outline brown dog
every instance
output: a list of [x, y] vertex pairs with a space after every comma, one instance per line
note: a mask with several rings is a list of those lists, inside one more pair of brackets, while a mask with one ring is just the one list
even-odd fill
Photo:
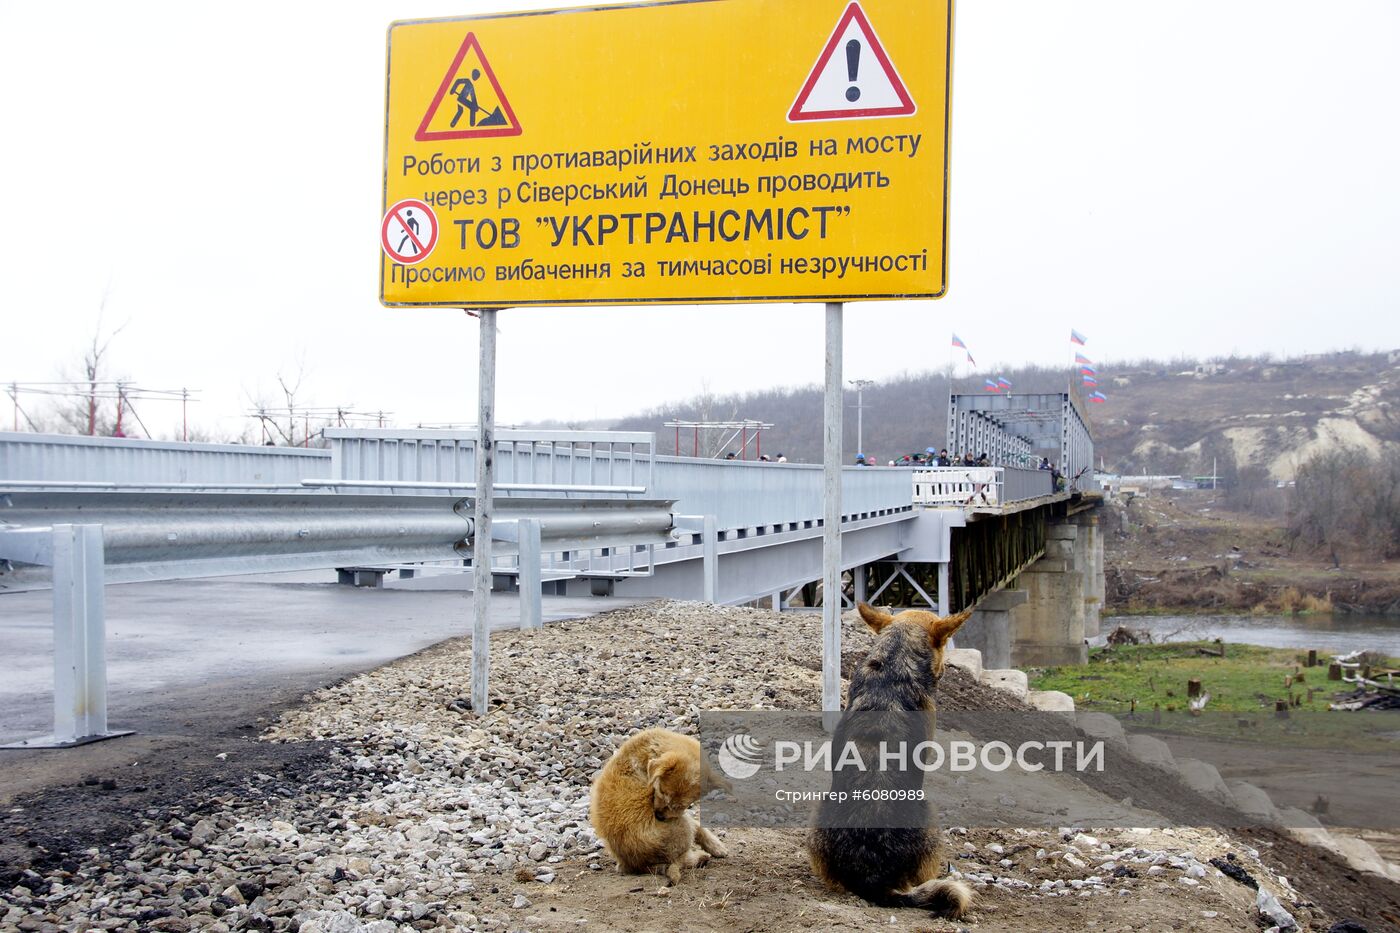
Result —
[[[974, 897], [970, 888], [960, 881], [940, 877], [947, 858], [930, 803], [914, 822], [900, 825], [873, 820], [867, 825], [843, 825], [834, 804], [822, 803], [818, 823], [807, 840], [813, 871], [832, 888], [849, 891], [881, 906], [920, 907], [957, 919], [966, 913]], [[972, 615], [970, 610], [946, 618], [927, 611], [908, 610], [892, 615], [858, 603], [859, 615], [878, 636], [866, 658], [851, 675], [846, 715], [837, 729], [834, 744], [840, 745], [855, 732], [880, 724], [880, 713], [933, 713], [937, 678], [943, 673], [945, 647], [955, 631]], [[861, 772], [848, 780], [852, 791], [879, 789], [885, 775]], [[932, 717], [926, 721], [931, 740]]]
[[681, 869], [702, 866], [711, 856], [721, 858], [728, 854], [720, 841], [686, 812], [688, 807], [713, 788], [730, 789], [727, 780], [712, 771], [696, 739], [654, 727], [630, 737], [612, 756], [594, 780], [590, 795], [590, 822], [623, 873], [640, 874], [662, 865], [670, 885], [679, 882]]

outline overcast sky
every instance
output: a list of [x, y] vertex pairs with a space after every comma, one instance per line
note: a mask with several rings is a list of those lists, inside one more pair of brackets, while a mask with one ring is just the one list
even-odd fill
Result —
[[[1064, 362], [1070, 326], [1088, 335], [1094, 358], [1400, 347], [1400, 120], [1400, 4], [1390, 0], [1101, 0], [963, 0], [956, 11], [949, 292], [943, 301], [854, 304], [846, 312], [846, 376], [872, 379], [945, 365], [950, 331], [958, 332], [981, 362]], [[254, 398], [273, 400], [276, 374], [305, 373], [303, 402], [393, 411], [398, 424], [473, 420], [477, 324], [458, 311], [386, 309], [377, 302], [386, 26], [391, 20], [574, 4], [411, 0], [377, 3], [79, 3], [0, 1], [0, 170], [9, 217], [0, 226], [0, 382], [49, 380], [78, 359], [106, 294], [105, 327], [128, 325], [111, 346], [112, 373], [148, 387], [202, 389], [196, 419], [235, 427]], [[515, 310], [501, 313], [498, 411], [501, 422], [617, 416], [708, 389], [721, 393], [821, 380], [823, 327], [820, 306], [763, 305], [740, 307]], [[141, 416], [155, 433], [178, 426], [178, 408], [146, 403]]]

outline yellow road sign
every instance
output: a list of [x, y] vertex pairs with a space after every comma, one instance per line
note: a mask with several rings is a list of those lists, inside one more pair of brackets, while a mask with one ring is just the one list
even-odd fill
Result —
[[686, 0], [611, 7], [395, 23], [389, 29], [380, 298], [388, 306], [502, 307], [536, 305], [806, 301], [941, 297], [946, 287], [947, 176], [952, 0]]

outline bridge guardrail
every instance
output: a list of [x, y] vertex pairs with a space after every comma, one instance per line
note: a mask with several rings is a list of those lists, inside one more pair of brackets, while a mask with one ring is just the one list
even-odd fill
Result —
[[[646, 432], [554, 431], [502, 429], [496, 432], [495, 460], [497, 488], [509, 495], [530, 495], [529, 485], [553, 485], [650, 488], [653, 482], [655, 433]], [[477, 439], [474, 431], [456, 430], [358, 429], [327, 429], [322, 433], [331, 444], [329, 473], [312, 479], [330, 478], [339, 481], [474, 484]]]
[[1050, 471], [1012, 467], [938, 467], [915, 471], [913, 479], [913, 498], [915, 503], [928, 506], [959, 507], [965, 505], [1003, 505], [1048, 496], [1054, 492], [1053, 477]]
[[[51, 582], [54, 641], [54, 730], [49, 735], [5, 746], [11, 748], [65, 747], [119, 735], [107, 728], [104, 596], [106, 582], [157, 580], [281, 570], [456, 559], [469, 554], [474, 531], [469, 500], [459, 498], [316, 494], [6, 490], [0, 481], [0, 590], [37, 588]], [[554, 500], [531, 498], [498, 502], [496, 527], [520, 556], [521, 574], [530, 576], [534, 599], [522, 600], [522, 623], [538, 627], [541, 540], [555, 548], [594, 547], [601, 543], [625, 542], [630, 550], [668, 540], [673, 524], [671, 503], [632, 499]]]
[[1002, 467], [939, 467], [931, 469], [916, 470], [913, 475], [913, 499], [915, 503], [928, 506], [961, 506], [975, 499], [982, 504], [996, 505], [1003, 501]]
[[0, 431], [0, 480], [65, 481], [159, 484], [257, 485], [298, 484], [306, 477], [329, 474], [330, 451], [299, 448], [155, 441], [136, 439]]
[[[81, 521], [102, 527], [107, 582], [176, 579], [261, 572], [454, 560], [470, 556], [473, 531], [470, 500], [455, 496], [389, 496], [324, 494], [48, 491], [7, 490], [0, 481], [0, 532], [10, 533], [0, 541], [0, 592], [47, 585], [49, 573], [16, 549], [22, 540], [15, 532]], [[614, 545], [639, 546], [666, 542], [672, 525], [670, 502], [637, 499], [575, 500], [531, 498], [500, 501], [496, 520], [503, 525], [526, 518], [539, 522], [541, 537], [550, 550], [572, 550]], [[508, 558], [514, 549], [508, 544], [495, 550]]]
[[[720, 529], [747, 528], [820, 520], [823, 514], [823, 473], [820, 465], [762, 463], [665, 457], [657, 457], [656, 482], [651, 494], [677, 501], [677, 511], [690, 515], [715, 515]], [[852, 467], [842, 470], [842, 513], [848, 516], [904, 509], [911, 505], [910, 470], [898, 468]]]
[[1007, 466], [1003, 468], [1003, 502], [1008, 503], [1038, 498], [1051, 495], [1055, 492], [1053, 476], [1050, 470]]
[[[167, 443], [122, 439], [0, 433], [0, 483], [108, 483], [193, 489], [199, 486], [268, 494], [303, 487], [308, 494], [393, 495], [407, 497], [442, 492], [467, 494], [474, 481], [475, 437], [464, 431], [326, 429], [332, 450]], [[646, 496], [677, 501], [681, 513], [715, 515], [721, 529], [750, 528], [819, 520], [823, 513], [819, 465], [755, 463], [655, 456], [655, 434], [643, 432], [505, 431], [497, 446], [501, 498], [558, 497], [581, 500]], [[850, 516], [920, 505], [962, 506], [983, 485], [989, 506], [1051, 494], [1049, 473], [1012, 467], [914, 469], [881, 467], [843, 469], [843, 512]]]

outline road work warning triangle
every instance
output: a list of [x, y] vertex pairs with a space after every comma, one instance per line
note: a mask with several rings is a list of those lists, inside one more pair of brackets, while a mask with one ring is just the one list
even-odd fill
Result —
[[521, 127], [474, 33], [468, 33], [441, 82], [413, 138], [420, 142], [444, 140], [514, 136], [522, 134]]
[[859, 3], [853, 1], [846, 9], [788, 113], [789, 122], [908, 116], [916, 113], [916, 106]]

